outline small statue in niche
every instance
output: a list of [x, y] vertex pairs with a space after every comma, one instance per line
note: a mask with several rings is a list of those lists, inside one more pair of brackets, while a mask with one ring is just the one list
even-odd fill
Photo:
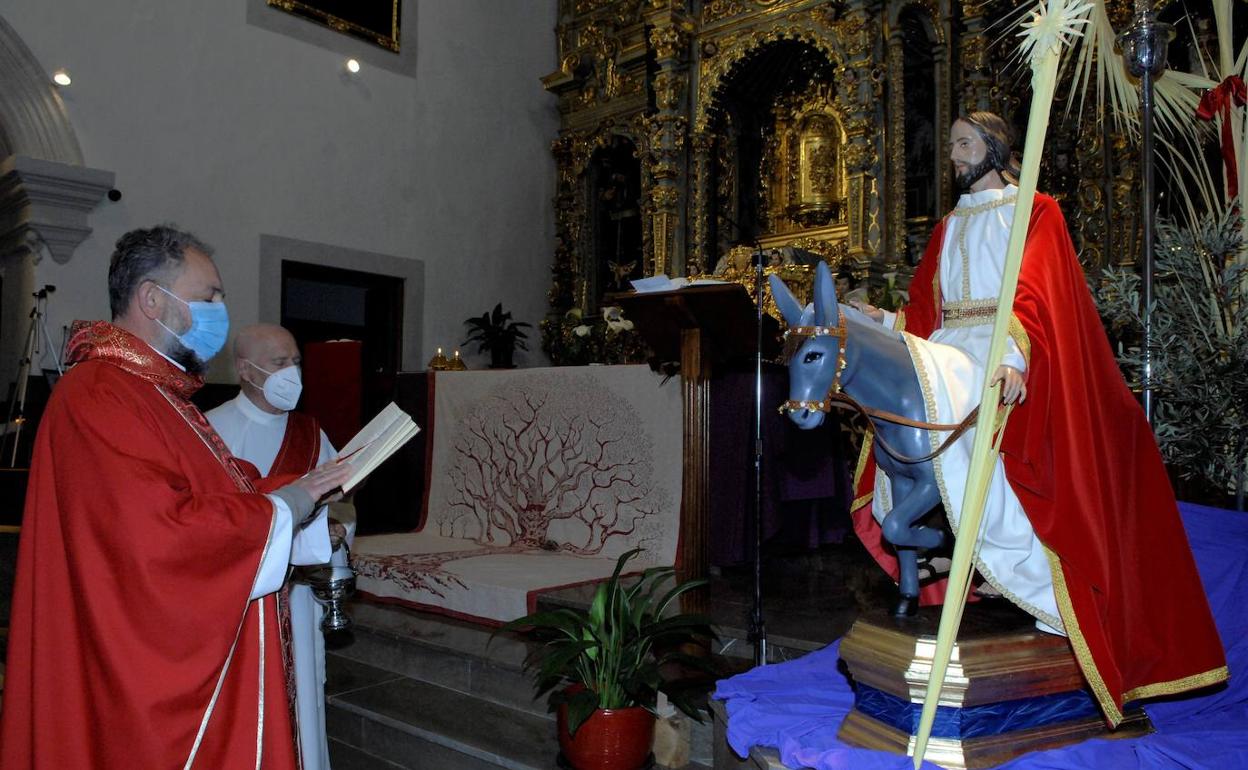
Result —
[[627, 288], [629, 279], [635, 277], [640, 261], [640, 221], [637, 195], [629, 175], [618, 169], [608, 166], [603, 183], [598, 192], [600, 229], [598, 255], [600, 265], [605, 265], [605, 272], [600, 274], [607, 290], [622, 290]]

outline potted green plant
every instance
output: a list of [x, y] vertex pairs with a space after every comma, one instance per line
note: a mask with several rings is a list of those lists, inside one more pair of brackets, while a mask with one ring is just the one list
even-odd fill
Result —
[[531, 327], [529, 323], [511, 321], [511, 312], [504, 312], [499, 302], [491, 312], [485, 312], [481, 316], [469, 318], [464, 322], [471, 330], [469, 337], [461, 344], [478, 343], [478, 353], [489, 351], [491, 358], [490, 368], [499, 369], [514, 368], [514, 353], [516, 349], [527, 350], [527, 334], [521, 329]]
[[642, 551], [636, 548], [621, 555], [610, 578], [598, 585], [587, 609], [562, 608], [527, 615], [501, 627], [498, 631], [523, 630], [538, 642], [526, 660], [526, 668], [534, 674], [537, 697], [549, 693], [550, 710], [557, 712], [560, 745], [565, 760], [579, 770], [635, 770], [645, 764], [651, 750], [659, 692], [690, 717], [701, 721], [688, 681], [664, 678], [662, 671], [674, 664], [709, 673], [711, 668], [706, 658], [687, 654], [682, 649], [715, 638], [709, 619], [701, 614], [670, 612], [681, 595], [706, 584], [705, 579], [676, 583], [672, 567], [646, 569], [635, 582], [621, 576], [628, 561]]

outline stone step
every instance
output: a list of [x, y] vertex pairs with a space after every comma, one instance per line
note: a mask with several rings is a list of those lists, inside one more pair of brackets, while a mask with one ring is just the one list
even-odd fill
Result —
[[[333, 766], [339, 770], [375, 767], [384, 770], [404, 770], [435, 767], [447, 770], [480, 770], [500, 768], [515, 770], [555, 767], [558, 748], [554, 720], [407, 677], [330, 653], [327, 663], [327, 725]], [[709, 721], [691, 726], [696, 749], [687, 764], [675, 769], [656, 764], [655, 770], [711, 770], [711, 725]]]
[[329, 757], [331, 766], [336, 770], [403, 770], [402, 766], [385, 760], [331, 738], [328, 742]]
[[[494, 635], [490, 628], [435, 614], [384, 604], [357, 602], [350, 607], [355, 625], [351, 644], [327, 652], [327, 725], [333, 751], [341, 753], [346, 768], [365, 767], [375, 759], [379, 768], [404, 767], [402, 751], [395, 753], [393, 745], [411, 747], [414, 742], [425, 744], [423, 757], [440, 757], [421, 767], [527, 767], [533, 756], [524, 746], [541, 746], [539, 767], [554, 767], [556, 739], [553, 716], [547, 712], [545, 698], [534, 699], [532, 681], [521, 665], [529, 645], [514, 635]], [[690, 723], [690, 761], [681, 770], [710, 770], [713, 759], [713, 724], [708, 720]], [[454, 720], [435, 720], [403, 700], [411, 696], [447, 703], [446, 709], [434, 707], [439, 717], [458, 707], [472, 716], [469, 732], [459, 732]], [[512, 720], [526, 737], [507, 739], [502, 751], [490, 748], [494, 732], [483, 718]], [[471, 730], [487, 733], [477, 737]]]
[[329, 652], [329, 656], [338, 656], [396, 674], [475, 696], [485, 701], [547, 716], [545, 699], [535, 700], [532, 678], [522, 668], [529, 645], [514, 635], [496, 634], [485, 626], [439, 615], [386, 604], [355, 602], [349, 608], [354, 621], [353, 640], [349, 645]]
[[500, 768], [511, 770], [536, 770], [554, 767], [558, 748], [552, 719], [491, 702], [478, 697], [339, 656], [327, 661], [327, 732], [345, 754], [349, 749], [352, 761], [358, 764], [372, 758], [403, 769], [481, 770]]

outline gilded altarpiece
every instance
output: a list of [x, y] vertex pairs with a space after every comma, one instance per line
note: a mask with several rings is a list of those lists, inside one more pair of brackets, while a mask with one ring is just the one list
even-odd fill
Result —
[[[1028, 109], [1027, 82], [1009, 62], [1013, 40], [992, 24], [1015, 6], [1003, 0], [559, 0], [558, 69], [542, 78], [545, 87], [558, 96], [562, 128], [552, 147], [559, 171], [555, 203], [558, 240], [552, 268], [551, 319], [571, 311], [595, 313], [603, 296], [645, 275], [692, 276], [727, 272], [760, 248], [799, 283], [812, 258], [827, 259], [837, 270], [879, 286], [887, 273], [906, 281], [933, 225], [955, 202], [945, 140], [948, 123], [959, 113], [980, 109], [996, 110], [1020, 127]], [[1124, 228], [1134, 209], [1132, 147], [1106, 125], [1070, 119], [1053, 127], [1046, 150], [1042, 187], [1060, 199], [1088, 267], [1132, 261], [1137, 249]], [[733, 280], [752, 281], [739, 269]]]

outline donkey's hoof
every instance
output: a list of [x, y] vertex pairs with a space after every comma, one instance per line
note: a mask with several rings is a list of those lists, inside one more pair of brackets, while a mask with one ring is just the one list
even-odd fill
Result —
[[893, 608], [892, 613], [893, 617], [900, 618], [912, 617], [917, 613], [919, 604], [919, 597], [916, 595], [910, 595], [902, 593]]

